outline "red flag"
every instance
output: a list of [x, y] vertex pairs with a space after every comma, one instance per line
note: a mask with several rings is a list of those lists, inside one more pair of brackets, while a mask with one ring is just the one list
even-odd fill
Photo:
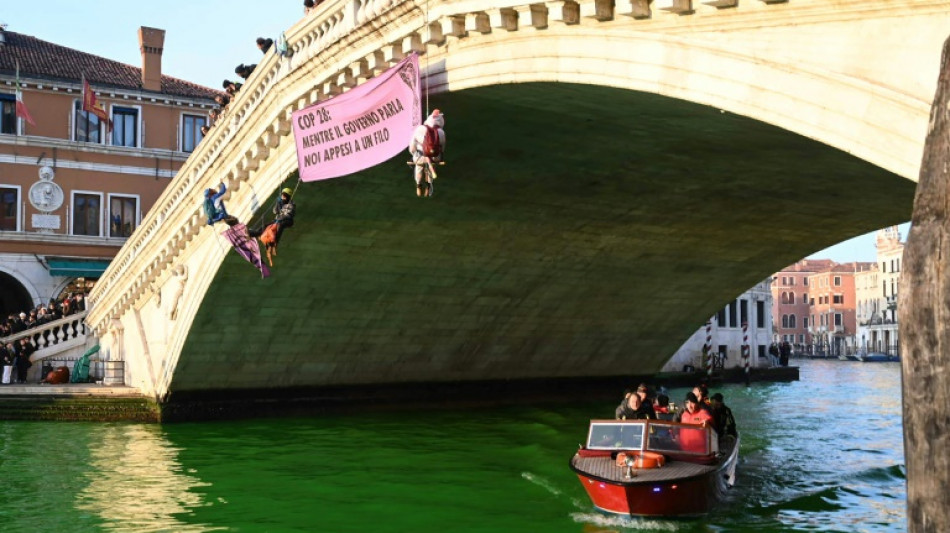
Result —
[[22, 90], [20, 85], [19, 76], [19, 67], [17, 62], [16, 73], [16, 82], [15, 99], [16, 97], [15, 112], [17, 117], [22, 118], [28, 123], [35, 126], [35, 124], [23, 100]]
[[112, 131], [112, 122], [109, 118], [108, 114], [102, 105], [98, 100], [94, 92], [84, 77], [83, 76], [82, 107], [82, 111], [91, 112], [101, 120], [107, 124], [108, 131]]

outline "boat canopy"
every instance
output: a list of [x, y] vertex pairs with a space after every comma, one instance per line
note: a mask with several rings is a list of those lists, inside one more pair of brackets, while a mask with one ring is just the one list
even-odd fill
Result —
[[719, 452], [718, 436], [713, 428], [658, 420], [591, 420], [586, 446], [590, 450], [628, 451], [632, 450], [651, 451], [663, 454], [707, 456], [713, 455]]

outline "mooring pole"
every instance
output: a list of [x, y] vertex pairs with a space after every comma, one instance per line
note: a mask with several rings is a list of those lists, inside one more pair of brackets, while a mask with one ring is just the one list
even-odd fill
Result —
[[900, 283], [899, 332], [903, 377], [904, 450], [907, 475], [907, 522], [910, 533], [950, 532], [950, 217], [950, 108], [950, 38], [944, 44], [937, 90], [933, 104], [913, 210], [912, 224], [904, 252], [902, 277]]

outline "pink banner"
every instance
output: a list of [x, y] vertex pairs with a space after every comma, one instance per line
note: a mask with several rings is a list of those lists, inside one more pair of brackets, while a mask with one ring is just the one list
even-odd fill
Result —
[[416, 53], [411, 55], [382, 74], [347, 92], [293, 113], [292, 119], [300, 176], [303, 181], [314, 181], [344, 176], [382, 163], [407, 148], [415, 127], [421, 123], [418, 59]]

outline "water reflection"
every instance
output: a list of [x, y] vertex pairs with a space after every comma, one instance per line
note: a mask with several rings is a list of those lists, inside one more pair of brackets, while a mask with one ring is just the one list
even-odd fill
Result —
[[123, 425], [106, 427], [98, 435], [102, 440], [90, 446], [89, 469], [84, 473], [89, 485], [77, 494], [76, 509], [94, 512], [103, 520], [102, 527], [106, 529], [129, 531], [166, 531], [187, 532], [219, 530], [224, 529], [185, 522], [180, 518], [191, 513], [192, 509], [206, 505], [194, 488], [210, 486], [191, 473], [184, 471], [178, 460], [178, 449], [168, 442], [159, 426]]

